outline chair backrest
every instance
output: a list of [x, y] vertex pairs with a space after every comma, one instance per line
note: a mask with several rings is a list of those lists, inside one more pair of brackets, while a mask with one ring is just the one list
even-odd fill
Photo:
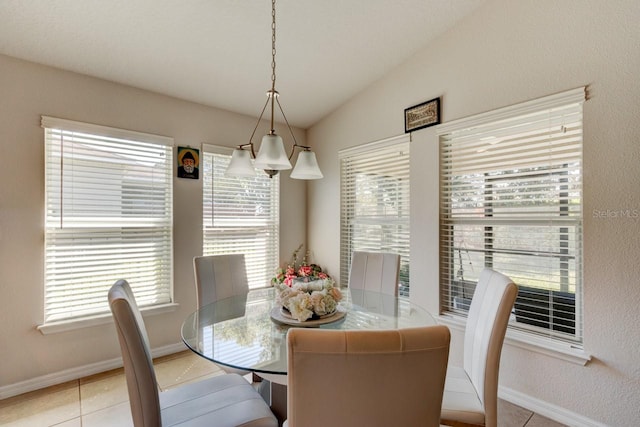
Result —
[[472, 300], [469, 310], [464, 339], [464, 368], [473, 384], [480, 399], [484, 406], [486, 425], [496, 425], [497, 415], [497, 395], [500, 358], [507, 327], [517, 294], [517, 287], [509, 277], [488, 268], [481, 272]]
[[400, 257], [398, 254], [390, 253], [378, 253], [372, 252], [354, 251], [352, 256], [348, 286], [353, 289], [361, 289], [389, 294], [397, 296], [399, 279]]
[[161, 425], [161, 413], [157, 382], [150, 352], [148, 339], [143, 320], [129, 285], [125, 280], [119, 280], [111, 288], [108, 294], [109, 303], [113, 316], [118, 336], [122, 354], [132, 416], [135, 427], [157, 427]]
[[238, 295], [246, 294], [249, 292], [248, 281], [246, 271], [244, 254], [232, 254], [228, 255], [202, 256], [195, 257], [193, 261], [194, 267], [194, 272], [197, 294], [197, 302], [199, 307], [212, 303], [218, 300], [227, 298]]
[[309, 328], [291, 328], [287, 334], [288, 357], [287, 420], [289, 427], [344, 426], [439, 426], [450, 340], [449, 329], [443, 325], [395, 330], [332, 330]]

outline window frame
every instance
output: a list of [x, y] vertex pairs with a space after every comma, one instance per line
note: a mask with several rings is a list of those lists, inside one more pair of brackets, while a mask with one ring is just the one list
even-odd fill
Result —
[[[347, 285], [353, 251], [391, 252], [400, 254], [399, 295], [403, 297], [409, 297], [410, 291], [409, 270], [410, 260], [410, 151], [411, 133], [401, 135], [339, 150], [340, 170], [340, 232], [341, 238], [340, 269], [341, 285]], [[380, 173], [393, 174], [398, 181], [394, 199], [399, 210], [397, 216], [381, 214], [372, 216], [364, 215], [360, 217], [357, 212], [357, 200], [350, 196], [355, 196], [357, 191], [356, 163], [361, 170], [374, 174]], [[354, 242], [353, 229], [355, 225], [389, 227], [395, 228], [396, 232], [381, 232], [381, 238], [391, 235], [406, 234], [404, 238], [395, 237], [391, 240], [387, 240], [384, 245], [377, 246], [370, 242]], [[381, 165], [379, 155], [398, 150], [403, 158], [394, 163], [386, 159]], [[383, 178], [388, 178], [392, 175], [379, 175]], [[384, 195], [379, 195], [377, 199], [382, 199]], [[382, 185], [383, 190], [390, 187]]]
[[[202, 236], [203, 240], [202, 251], [204, 256], [241, 253], [245, 255], [247, 274], [250, 289], [254, 289], [268, 286], [279, 264], [280, 228], [280, 173], [270, 178], [261, 170], [256, 169], [256, 177], [225, 177], [224, 172], [232, 155], [233, 148], [208, 144], [203, 144], [203, 151], [201, 169], [203, 181], [203, 210], [202, 215], [203, 221]], [[215, 225], [214, 192], [214, 176], [211, 171], [215, 166], [213, 156], [220, 156], [219, 160], [227, 159], [222, 166], [224, 170], [220, 171], [224, 180], [228, 180], [226, 185], [247, 185], [255, 187], [254, 183], [270, 184], [270, 188], [267, 193], [263, 193], [261, 197], [269, 196], [268, 208], [268, 217], [257, 217], [253, 219], [246, 218], [245, 224], [252, 224], [244, 226], [236, 223], [238, 217], [221, 219], [223, 225], [228, 228], [227, 232], [219, 230], [220, 234], [231, 236], [235, 233], [244, 233], [245, 242], [257, 240], [245, 231], [253, 228], [257, 236], [264, 241], [264, 245], [245, 244], [228, 249], [222, 247], [218, 249], [213, 249], [214, 241], [207, 236], [217, 234], [216, 228], [221, 227]], [[264, 208], [260, 211], [265, 212]]]
[[[41, 116], [41, 125], [44, 130], [45, 172], [43, 323], [37, 327], [43, 334], [58, 332], [105, 323], [111, 320], [106, 294], [115, 281], [122, 278], [130, 280], [133, 292], [138, 294], [142, 311], [157, 313], [172, 311], [177, 307], [173, 299], [173, 138], [46, 116]], [[148, 280], [127, 274], [126, 264], [139, 261], [143, 255], [150, 267]], [[126, 255], [116, 259], [99, 259], [100, 255], [116, 248], [128, 248], [133, 238], [137, 241], [139, 255], [126, 250]], [[63, 272], [71, 268], [78, 274], [77, 262], [88, 262], [89, 272], [72, 280], [68, 286], [64, 284]], [[63, 288], [74, 285], [92, 308], [83, 307], [84, 303], [76, 304], [67, 296], [61, 297], [72, 290], [61, 291], [60, 282]], [[86, 239], [94, 247], [96, 238], [105, 245], [95, 258], [86, 253], [87, 244], [77, 239]], [[146, 189], [161, 188], [159, 195], [138, 198], [135, 191], [141, 184]], [[95, 274], [96, 268], [107, 264], [109, 273], [98, 278]], [[65, 154], [62, 147], [81, 149], [83, 154]], [[57, 300], [66, 300], [62, 314], [56, 314]], [[111, 186], [105, 185], [105, 178], [120, 176]], [[99, 216], [94, 215], [102, 205], [112, 207]], [[157, 241], [160, 246], [153, 245], [153, 250], [143, 242]], [[77, 246], [82, 259], [70, 252]], [[161, 256], [159, 264], [147, 256]], [[86, 283], [81, 289], [71, 283]], [[70, 188], [76, 189], [73, 196], [68, 195]], [[114, 162], [114, 158], [119, 156], [122, 162]], [[165, 165], [159, 173], [157, 165]], [[87, 170], [97, 177], [89, 177]], [[143, 161], [134, 162], [134, 157]]]
[[[446, 227], [456, 223], [451, 216], [443, 187], [447, 178], [443, 177], [445, 164], [443, 147], [456, 131], [481, 134], [481, 130], [484, 125], [489, 129], [500, 129], [501, 122], [517, 121], [528, 115], [548, 111], [560, 108], [575, 104], [579, 106], [581, 118], [580, 125], [580, 135], [582, 135], [582, 105], [586, 98], [586, 87], [580, 87], [571, 90], [508, 107], [439, 125], [436, 130], [440, 143], [440, 187], [441, 191], [440, 210], [441, 224], [440, 229], [441, 259], [440, 288], [440, 305], [441, 317], [453, 319], [453, 324], [465, 319], [470, 298], [466, 299], [459, 307], [455, 307], [445, 288], [456, 281], [447, 276], [458, 274], [446, 265], [455, 266], [453, 262], [447, 264], [447, 257], [455, 257], [455, 251], [462, 249], [448, 246], [454, 244], [454, 239], [449, 235], [443, 235]], [[558, 220], [549, 222], [547, 226], [556, 227], [559, 231], [553, 235], [560, 236], [570, 233], [565, 226], [575, 227], [576, 241], [576, 249], [575, 273], [576, 278], [575, 301], [575, 330], [572, 338], [567, 334], [555, 331], [552, 319], [550, 320], [549, 329], [517, 322], [514, 315], [508, 327], [507, 337], [511, 337], [525, 346], [532, 344], [572, 354], [571, 358], [577, 354], [577, 359], [582, 363], [587, 357], [582, 354], [583, 337], [582, 310], [582, 293], [583, 289], [582, 270], [582, 218], [584, 202], [580, 196], [579, 217], [567, 218], [568, 206], [568, 198], [561, 184], [558, 189], [559, 209], [557, 216]], [[477, 250], [483, 253], [496, 253], [501, 249], [494, 246], [495, 236], [485, 228], [483, 236], [484, 248]], [[560, 242], [560, 252], [545, 254], [558, 259], [560, 276], [567, 270], [566, 261], [567, 253]], [[521, 222], [517, 220], [516, 225], [541, 225], [533, 220], [524, 218]], [[457, 284], [464, 288], [475, 288], [475, 282], [464, 280]], [[487, 188], [486, 183], [495, 184], [500, 178], [488, 178], [485, 172], [483, 188]], [[551, 176], [552, 173], [535, 170], [528, 173], [532, 176]], [[485, 213], [481, 216], [486, 219], [492, 217], [491, 204], [489, 210], [484, 206]], [[492, 200], [493, 186], [489, 185], [490, 193], [485, 200]], [[479, 225], [492, 223], [480, 220], [470, 222]], [[579, 175], [580, 181], [584, 174], [580, 160]], [[580, 137], [580, 159], [582, 155], [582, 137]], [[539, 163], [535, 167], [544, 168], [547, 164]], [[534, 255], [522, 252], [518, 256]], [[460, 220], [457, 224], [464, 224], [465, 220]], [[486, 264], [480, 267], [492, 267]], [[520, 294], [525, 287], [520, 287]], [[464, 265], [460, 259], [459, 265]]]

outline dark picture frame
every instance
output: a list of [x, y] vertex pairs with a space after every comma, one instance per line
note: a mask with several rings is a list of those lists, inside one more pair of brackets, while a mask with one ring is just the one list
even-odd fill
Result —
[[184, 147], [177, 147], [177, 177], [191, 179], [199, 179], [199, 174], [200, 152], [198, 148]]
[[439, 97], [408, 108], [404, 110], [405, 132], [406, 133], [414, 131], [435, 125], [440, 124], [440, 97]]

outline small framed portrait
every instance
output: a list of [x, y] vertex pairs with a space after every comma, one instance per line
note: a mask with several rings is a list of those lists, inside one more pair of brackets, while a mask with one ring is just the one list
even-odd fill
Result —
[[440, 98], [436, 98], [408, 108], [404, 110], [405, 116], [405, 133], [411, 132], [416, 130], [435, 125], [440, 124]]
[[199, 179], [199, 149], [196, 149], [188, 147], [177, 147], [177, 176], [180, 178], [195, 179]]

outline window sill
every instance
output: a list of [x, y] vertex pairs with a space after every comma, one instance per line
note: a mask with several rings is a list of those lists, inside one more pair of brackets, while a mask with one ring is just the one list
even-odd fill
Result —
[[[40, 331], [43, 335], [58, 333], [100, 325], [113, 323], [113, 319], [110, 313], [103, 314], [75, 319], [50, 322], [36, 326], [36, 329]], [[143, 315], [157, 315], [175, 311], [180, 305], [176, 303], [167, 303], [169, 304], [164, 304], [140, 309]]]
[[[584, 366], [591, 360], [591, 355], [585, 353], [583, 349], [575, 347], [568, 343], [561, 342], [520, 331], [508, 329], [505, 338], [505, 344], [511, 346], [539, 353], [576, 364]], [[437, 322], [443, 324], [457, 330], [464, 331], [466, 323], [466, 319], [458, 316], [444, 314], [436, 317]]]

